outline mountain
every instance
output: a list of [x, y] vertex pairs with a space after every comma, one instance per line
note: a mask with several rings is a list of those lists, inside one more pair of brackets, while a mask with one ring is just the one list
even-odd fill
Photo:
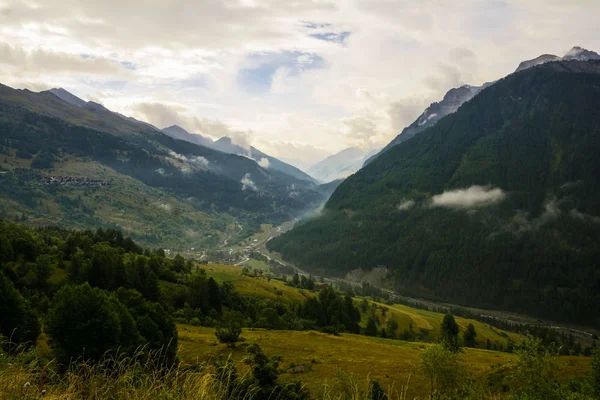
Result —
[[445, 116], [456, 112], [461, 105], [471, 99], [490, 83], [480, 86], [471, 86], [467, 85], [449, 90], [441, 101], [432, 103], [413, 123], [406, 128], [378, 153], [368, 158], [364, 164], [367, 165], [381, 154], [392, 147], [405, 141], [413, 137], [417, 134], [434, 125]]
[[323, 182], [328, 182], [345, 178], [358, 170], [364, 163], [366, 158], [368, 158], [380, 150], [376, 149], [371, 149], [366, 151], [356, 148], [348, 148], [330, 156], [319, 162], [311, 166], [307, 171], [310, 175]]
[[528, 60], [521, 62], [515, 72], [519, 72], [532, 67], [538, 65], [548, 62], [557, 61], [562, 59], [555, 55], [548, 54], [544, 54], [531, 60]]
[[48, 91], [61, 99], [66, 102], [77, 107], [84, 108], [87, 102], [74, 95], [62, 88], [53, 88]]
[[593, 60], [600, 60], [600, 55], [596, 52], [585, 49], [578, 46], [575, 46], [561, 59], [566, 61], [573, 60], [584, 61]]
[[[490, 85], [494, 84], [494, 82], [488, 82], [481, 86], [475, 86], [465, 85], [458, 88], [451, 89], [447, 92], [442, 101], [433, 103], [410, 125], [406, 128], [378, 153], [367, 159], [364, 165], [366, 165], [372, 161], [382, 153], [394, 146], [407, 140], [426, 129], [434, 125], [442, 118], [457, 111], [460, 106], [471, 99], [483, 89]], [[521, 62], [515, 72], [520, 72], [526, 69], [548, 62], [562, 60], [567, 61], [574, 60], [583, 61], [600, 59], [600, 55], [592, 51], [575, 46], [561, 58], [555, 55], [547, 54], [542, 55], [533, 59]]]
[[115, 113], [96, 103], [87, 102], [83, 105], [61, 91], [59, 98], [55, 93], [13, 89], [0, 84], [0, 216], [25, 220], [34, 225], [58, 224], [68, 228], [119, 228], [143, 244], [167, 246], [175, 249], [216, 245], [222, 236], [238, 221], [248, 233], [260, 229], [260, 224], [285, 222], [321, 203], [326, 197], [314, 183], [293, 177], [274, 169], [261, 167], [254, 160], [172, 138], [150, 125]]
[[266, 154], [252, 146], [246, 147], [237, 144], [229, 137], [223, 137], [213, 143], [211, 147], [226, 153], [240, 155], [251, 158], [259, 163], [263, 168], [275, 170], [282, 172], [297, 179], [300, 179], [315, 183], [314, 178], [297, 168]]
[[192, 134], [188, 132], [182, 128], [176, 125], [175, 125], [162, 129], [162, 133], [163, 132], [172, 137], [177, 139], [186, 141], [207, 147], [212, 147], [214, 142], [211, 138], [205, 137], [199, 134]]
[[600, 328], [600, 242], [600, 152], [600, 61], [556, 61], [542, 64], [510, 75], [486, 88], [456, 111], [411, 139], [391, 148], [371, 163], [344, 181], [333, 193], [320, 216], [300, 223], [291, 231], [269, 242], [268, 247], [310, 273], [342, 276], [355, 269], [388, 271], [386, 283], [403, 294], [465, 305], [507, 310]]

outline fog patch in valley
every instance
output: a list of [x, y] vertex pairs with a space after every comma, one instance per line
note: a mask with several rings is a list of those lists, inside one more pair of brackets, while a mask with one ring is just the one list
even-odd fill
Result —
[[397, 207], [397, 209], [400, 211], [406, 211], [413, 207], [415, 205], [415, 201], [411, 200], [403, 200]]
[[465, 189], [458, 189], [446, 191], [438, 195], [431, 196], [431, 207], [440, 207], [458, 209], [467, 209], [487, 206], [501, 202], [506, 198], [505, 192], [499, 188], [493, 188], [489, 186], [482, 186], [474, 185]]

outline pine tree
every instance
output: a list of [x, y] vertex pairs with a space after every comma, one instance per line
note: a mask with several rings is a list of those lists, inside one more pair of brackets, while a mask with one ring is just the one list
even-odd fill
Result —
[[377, 326], [374, 316], [370, 316], [367, 322], [367, 325], [365, 330], [365, 334], [368, 336], [377, 336], [378, 333]]
[[211, 277], [210, 277], [207, 284], [208, 290], [208, 299], [209, 307], [214, 310], [220, 315], [222, 311], [220, 293], [219, 287], [216, 281]]
[[459, 328], [452, 314], [446, 314], [441, 325], [441, 335], [442, 343], [450, 350], [454, 352], [458, 352], [460, 348], [458, 334], [459, 336]]
[[471, 323], [468, 324], [467, 331], [463, 333], [465, 334], [463, 335], [464, 343], [465, 347], [476, 347], [476, 338], [477, 334], [474, 325]]
[[151, 270], [146, 280], [145, 285], [144, 292], [144, 296], [149, 300], [153, 302], [158, 302], [160, 298], [160, 291], [158, 279], [157, 275]]

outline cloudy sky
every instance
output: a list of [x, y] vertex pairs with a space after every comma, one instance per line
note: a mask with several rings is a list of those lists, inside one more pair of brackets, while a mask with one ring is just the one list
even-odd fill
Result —
[[215, 138], [230, 134], [246, 140], [272, 155], [309, 163], [349, 146], [366, 148], [386, 145], [403, 127], [411, 123], [431, 101], [439, 100], [448, 89], [464, 84], [478, 85], [513, 72], [519, 62], [547, 52], [563, 56], [574, 44], [600, 51], [599, 0], [443, 0], [172, 0], [0, 0], [0, 82], [16, 88], [39, 90], [60, 86], [87, 100], [95, 100], [114, 110], [162, 127], [174, 124]]

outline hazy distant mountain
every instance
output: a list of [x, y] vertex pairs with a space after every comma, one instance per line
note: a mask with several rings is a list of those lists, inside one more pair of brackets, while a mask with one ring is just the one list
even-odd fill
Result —
[[262, 167], [266, 169], [274, 169], [296, 178], [305, 180], [316, 183], [315, 179], [303, 171], [276, 158], [266, 154], [252, 146], [246, 147], [234, 143], [232, 139], [228, 137], [223, 137], [211, 144], [211, 147], [226, 153], [241, 155], [253, 159]]
[[345, 178], [352, 174], [361, 168], [367, 158], [378, 152], [378, 149], [363, 150], [356, 148], [348, 148], [326, 158], [310, 167], [307, 171], [310, 175], [319, 180], [324, 182], [328, 182]]
[[172, 137], [178, 139], [183, 140], [200, 145], [208, 147], [212, 147], [214, 142], [211, 138], [205, 137], [199, 134], [193, 134], [188, 132], [184, 129], [177, 125], [174, 125], [163, 129], [161, 131]]

